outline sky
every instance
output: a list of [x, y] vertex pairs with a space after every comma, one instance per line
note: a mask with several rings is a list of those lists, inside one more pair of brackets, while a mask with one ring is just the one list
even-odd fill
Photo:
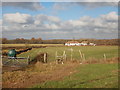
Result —
[[0, 25], [2, 22], [2, 37], [5, 38], [11, 39], [20, 38], [24, 38], [29, 39], [33, 37], [38, 38], [40, 37], [45, 40], [48, 39], [74, 39], [72, 38], [79, 39], [83, 38], [106, 39], [111, 39], [118, 38], [118, 8], [117, 3], [113, 2], [3, 2], [2, 5], [2, 17], [0, 17]]

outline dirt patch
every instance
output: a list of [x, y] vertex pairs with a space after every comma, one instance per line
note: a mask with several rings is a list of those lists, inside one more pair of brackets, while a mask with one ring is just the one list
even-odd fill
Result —
[[76, 72], [75, 69], [79, 64], [75, 63], [69, 63], [68, 65], [68, 63], [61, 65], [63, 64], [57, 64], [53, 63], [47, 64], [37, 63], [33, 66], [31, 66], [24, 71], [19, 71], [9, 72], [5, 72], [3, 75], [3, 82], [2, 84], [3, 88], [27, 88], [32, 86], [36, 84], [37, 84], [51, 80], [62, 80], [64, 77], [69, 75], [75, 72]]
[[20, 70], [24, 69], [24, 67], [20, 67], [12, 66], [3, 66], [2, 69], [2, 73], [7, 72], [17, 71]]

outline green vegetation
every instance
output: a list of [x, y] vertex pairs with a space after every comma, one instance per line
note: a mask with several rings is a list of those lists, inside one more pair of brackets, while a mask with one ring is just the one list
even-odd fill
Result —
[[[32, 50], [16, 55], [19, 57], [28, 57], [28, 55], [30, 56], [31, 60], [35, 58], [37, 54], [47, 52], [48, 54], [48, 62], [50, 62], [51, 63], [43, 64], [39, 62], [38, 62], [22, 71], [6, 72], [3, 75], [3, 86], [6, 87], [22, 87], [29, 88], [27, 87], [36, 88], [117, 88], [118, 86], [118, 64], [116, 63], [118, 55], [118, 46], [77, 46], [75, 47], [58, 46], [54, 47], [38, 48], [33, 48]], [[72, 55], [74, 61], [77, 60], [81, 60], [79, 50], [85, 55], [86, 60], [99, 60], [104, 61], [103, 55], [105, 54], [107, 59], [110, 59], [114, 62], [110, 63], [112, 62], [103, 63], [105, 62], [99, 63], [98, 61], [97, 64], [92, 63], [90, 64], [80, 64], [80, 63], [71, 61], [71, 47], [73, 50]], [[67, 61], [63, 64], [55, 64], [55, 56], [57, 50], [58, 55], [62, 55], [64, 51], [66, 51], [67, 59]], [[16, 85], [14, 84], [15, 82], [16, 84]]]
[[71, 48], [73, 49], [72, 56], [73, 54], [73, 59], [78, 60], [80, 60], [80, 55], [79, 50], [81, 50], [81, 51], [85, 56], [86, 59], [94, 58], [95, 59], [103, 59], [104, 52], [106, 56], [108, 58], [118, 57], [118, 46], [84, 46], [76, 47], [78, 46], [74, 47], [67, 47], [63, 46], [65, 47], [54, 47], [38, 48], [33, 48], [31, 51], [25, 52], [17, 56], [26, 57], [29, 55], [31, 59], [35, 59], [34, 58], [38, 53], [42, 53], [47, 52], [48, 54], [48, 62], [50, 61], [54, 61], [55, 59], [56, 50], [58, 53], [58, 55], [62, 55], [64, 50], [65, 52], [66, 50], [67, 59], [70, 60], [71, 54]]
[[71, 75], [66, 77], [62, 80], [56, 81], [50, 80], [52, 81], [47, 81], [43, 83], [36, 85], [35, 85], [31, 88], [118, 88], [118, 71], [117, 73], [118, 65], [116, 64], [87, 64], [85, 65], [81, 65], [78, 67], [77, 68], [77, 72]]

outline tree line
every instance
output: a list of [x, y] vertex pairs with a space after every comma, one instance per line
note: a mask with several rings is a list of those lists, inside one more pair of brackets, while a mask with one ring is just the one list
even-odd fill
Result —
[[[9, 40], [7, 38], [3, 38], [1, 39], [2, 41], [0, 43], [3, 44], [64, 44], [69, 41], [73, 41], [73, 39], [57, 39], [46, 40], [42, 40], [42, 38], [36, 38], [32, 37], [31, 39], [18, 38]], [[94, 43], [98, 45], [120, 45], [120, 39], [74, 39], [76, 41], [80, 42], [84, 41], [88, 41], [90, 43]]]

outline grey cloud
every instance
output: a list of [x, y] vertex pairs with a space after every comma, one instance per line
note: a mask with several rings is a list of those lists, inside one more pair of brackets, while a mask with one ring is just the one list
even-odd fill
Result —
[[54, 16], [49, 16], [42, 14], [35, 16], [36, 20], [38, 20], [42, 23], [45, 23], [47, 21], [51, 22], [56, 23], [60, 22], [60, 19], [58, 17]]
[[67, 2], [56, 2], [55, 4], [54, 2], [53, 9], [56, 10], [66, 10], [70, 7], [73, 5], [71, 4], [75, 5], [73, 3]]
[[91, 9], [100, 7], [109, 6], [117, 7], [118, 6], [118, 2], [107, 2], [109, 1], [105, 2], [107, 1], [105, 0], [102, 2], [98, 2], [98, 0], [93, 0], [95, 1], [89, 0], [85, 0], [82, 2], [63, 2], [65, 3], [61, 2], [57, 2], [53, 5], [53, 9], [56, 10], [53, 12], [56, 12], [60, 10], [66, 10], [71, 8], [69, 7], [72, 7], [76, 5], [86, 7], [84, 8]]
[[[112, 6], [117, 7], [118, 5], [118, 3], [116, 2], [104, 2], [106, 1], [102, 2], [96, 2], [98, 1], [91, 2], [88, 0], [89, 1], [87, 2], [81, 2], [73, 3], [81, 6], [86, 6], [88, 8], [94, 8], [106, 6]], [[86, 1], [87, 1], [87, 0], [86, 0]]]
[[35, 11], [43, 9], [43, 8], [42, 4], [41, 6], [39, 2], [4, 2], [3, 1], [2, 6], [12, 6], [12, 7], [26, 9]]

